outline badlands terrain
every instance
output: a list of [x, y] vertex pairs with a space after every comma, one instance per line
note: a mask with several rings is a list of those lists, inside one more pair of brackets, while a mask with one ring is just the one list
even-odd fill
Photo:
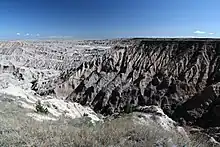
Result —
[[[77, 116], [83, 115], [84, 111], [93, 111], [88, 108], [84, 109], [79, 106], [75, 103], [68, 104], [75, 109], [68, 111], [65, 104], [63, 97], [59, 97], [58, 99], [56, 95], [48, 95], [41, 93], [38, 95], [34, 90], [33, 86], [36, 81], [42, 87], [48, 83], [48, 81], [56, 79], [61, 73], [67, 69], [71, 69], [76, 67], [86, 60], [90, 60], [98, 56], [101, 56], [105, 51], [111, 47], [114, 42], [106, 41], [94, 42], [96, 41], [9, 41], [5, 42], [0, 42], [0, 64], [1, 74], [0, 78], [1, 94], [6, 95], [10, 95], [14, 97], [22, 107], [36, 109], [32, 106], [37, 100], [41, 100], [46, 102], [50, 105], [61, 105], [60, 111], [65, 111], [67, 116], [75, 118]], [[53, 113], [54, 116], [58, 116], [62, 114], [52, 109], [53, 107], [48, 110]], [[42, 120], [35, 114], [27, 114], [37, 119]], [[43, 119], [50, 119], [55, 120], [55, 117], [46, 117]], [[49, 88], [44, 90], [51, 90]]]
[[[0, 123], [0, 146], [112, 146], [188, 146], [219, 146], [220, 136], [220, 100], [220, 41], [216, 39], [158, 39], [135, 38], [131, 39], [99, 40], [86, 40], [82, 41], [62, 40], [20, 41], [6, 41], [0, 42]], [[46, 114], [36, 111], [37, 102], [48, 112]], [[36, 132], [35, 135], [29, 132]]]

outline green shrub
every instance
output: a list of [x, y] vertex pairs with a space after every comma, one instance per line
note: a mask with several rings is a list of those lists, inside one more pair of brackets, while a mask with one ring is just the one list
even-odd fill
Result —
[[48, 109], [43, 107], [40, 100], [38, 100], [36, 104], [36, 108], [35, 106], [37, 112], [40, 113], [48, 114]]
[[127, 103], [125, 107], [124, 108], [124, 112], [128, 114], [133, 112], [133, 106], [132, 105], [128, 103], [128, 105]]

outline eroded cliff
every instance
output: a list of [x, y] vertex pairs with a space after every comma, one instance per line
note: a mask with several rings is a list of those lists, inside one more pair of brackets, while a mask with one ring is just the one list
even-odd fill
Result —
[[[218, 41], [194, 40], [161, 40], [131, 40], [134, 44], [127, 46], [117, 46], [102, 57], [89, 62], [85, 62], [80, 66], [69, 73], [63, 74], [61, 85], [66, 82], [73, 89], [67, 97], [68, 100], [78, 101], [83, 104], [88, 104], [93, 106], [95, 110], [108, 114], [123, 110], [122, 108], [129, 104], [132, 106], [147, 105], [159, 105], [170, 114], [178, 104], [182, 104], [188, 99], [196, 97], [196, 95], [210, 86], [218, 83], [219, 79], [219, 53], [220, 47]], [[110, 107], [112, 112], [106, 112]], [[67, 86], [63, 86], [64, 90]]]
[[117, 45], [112, 49], [108, 50], [103, 56], [81, 64], [79, 67], [63, 72], [57, 81], [58, 84], [53, 88], [57, 96], [64, 97], [69, 101], [79, 102], [80, 104], [89, 106], [99, 113], [106, 115], [111, 115], [117, 113], [135, 111], [141, 111], [140, 106], [153, 105], [157, 105], [161, 107], [168, 116], [181, 123], [185, 122], [189, 125], [197, 125], [204, 128], [211, 127], [218, 127], [220, 118], [219, 112], [220, 110], [219, 92], [220, 70], [220, 41], [211, 39], [132, 39], [124, 41], [123, 44]]

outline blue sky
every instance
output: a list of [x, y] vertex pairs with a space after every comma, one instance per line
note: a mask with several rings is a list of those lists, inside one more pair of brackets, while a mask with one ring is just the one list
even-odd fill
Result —
[[49, 37], [54, 38], [63, 36], [66, 37], [72, 37], [78, 39], [95, 39], [125, 37], [169, 36], [173, 37], [178, 36], [216, 37], [220, 36], [220, 0], [0, 0], [0, 38], [8, 39], [23, 38], [21, 39], [32, 38], [40, 38]]

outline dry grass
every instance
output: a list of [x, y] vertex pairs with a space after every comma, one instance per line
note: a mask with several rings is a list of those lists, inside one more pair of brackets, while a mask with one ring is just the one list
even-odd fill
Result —
[[5, 103], [0, 103], [0, 146], [3, 147], [13, 146], [19, 147], [23, 146], [38, 147], [125, 147], [147, 147], [156, 146], [173, 147], [174, 144], [177, 147], [187, 145], [187, 147], [194, 146], [187, 139], [180, 135], [174, 132], [169, 132], [165, 131], [161, 128], [155, 124], [147, 126], [138, 125], [133, 123], [130, 116], [127, 116], [109, 121], [102, 124], [100, 123], [93, 126], [87, 124], [85, 120], [81, 119], [73, 120], [61, 119], [56, 122], [46, 121], [48, 122], [38, 122], [29, 118], [25, 116], [25, 110], [22, 109], [8, 102], [7, 103], [3, 102]]

